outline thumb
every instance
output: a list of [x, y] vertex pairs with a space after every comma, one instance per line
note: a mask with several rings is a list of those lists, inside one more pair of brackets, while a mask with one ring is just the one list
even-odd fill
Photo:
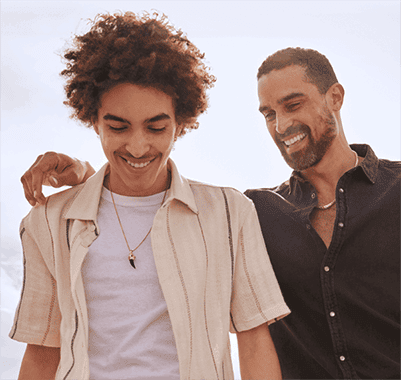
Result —
[[64, 185], [63, 181], [62, 175], [52, 173], [47, 179], [47, 180], [49, 183], [49, 185], [55, 188], [58, 188]]

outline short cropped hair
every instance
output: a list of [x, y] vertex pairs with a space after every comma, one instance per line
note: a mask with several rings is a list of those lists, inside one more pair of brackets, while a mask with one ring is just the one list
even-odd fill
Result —
[[307, 81], [317, 86], [318, 89], [321, 94], [325, 94], [332, 85], [338, 82], [336, 75], [328, 59], [322, 54], [315, 50], [296, 47], [298, 48], [288, 48], [278, 51], [267, 58], [259, 68], [257, 76], [258, 81], [263, 75], [269, 74], [273, 70], [279, 70], [292, 65], [297, 65], [305, 68], [306, 77]]
[[204, 62], [204, 55], [187, 38], [181, 30], [175, 30], [165, 15], [144, 13], [140, 16], [130, 12], [125, 13], [101, 14], [91, 21], [91, 30], [83, 35], [75, 36], [71, 46], [65, 50], [66, 69], [60, 73], [67, 81], [65, 88], [67, 100], [63, 103], [73, 108], [71, 117], [79, 120], [86, 126], [90, 128], [96, 120], [102, 94], [117, 84], [126, 82], [147, 87], [152, 87], [163, 92], [172, 97], [177, 123], [182, 126], [180, 136], [184, 135], [187, 131], [198, 128], [197, 118], [208, 108], [208, 100], [206, 90], [212, 88], [216, 79]]

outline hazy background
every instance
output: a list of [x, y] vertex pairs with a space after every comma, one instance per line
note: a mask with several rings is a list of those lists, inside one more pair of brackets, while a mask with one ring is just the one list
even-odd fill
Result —
[[19, 178], [41, 152], [52, 150], [90, 161], [97, 170], [106, 162], [100, 145], [93, 130], [88, 130], [69, 119], [69, 111], [64, 105], [63, 82], [58, 74], [64, 68], [59, 55], [74, 33], [88, 31], [87, 20], [100, 12], [157, 10], [166, 14], [174, 25], [186, 32], [190, 40], [206, 53], [206, 58], [217, 80], [215, 88], [210, 91], [210, 109], [200, 120], [200, 128], [179, 140], [172, 155], [182, 174], [190, 178], [215, 184], [234, 186], [242, 191], [248, 188], [275, 186], [285, 180], [291, 172], [284, 162], [266, 130], [263, 118], [259, 113], [256, 89], [256, 72], [263, 60], [278, 49], [298, 46], [316, 49], [327, 56], [346, 92], [342, 118], [348, 142], [370, 143], [378, 156], [398, 160], [400, 154], [400, 1], [1, 1], [1, 287], [1, 317], [2, 379], [15, 379], [25, 345], [11, 341], [7, 336], [21, 288], [21, 269], [22, 257], [18, 235], [19, 221], [29, 212], [30, 206], [25, 200]]

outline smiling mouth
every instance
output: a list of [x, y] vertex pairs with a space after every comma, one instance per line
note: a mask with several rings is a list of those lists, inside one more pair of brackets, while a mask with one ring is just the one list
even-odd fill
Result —
[[306, 133], [300, 133], [294, 137], [286, 140], [283, 140], [283, 144], [284, 143], [286, 147], [289, 147], [297, 143], [298, 142], [302, 141], [307, 135]]
[[143, 168], [148, 166], [154, 159], [153, 157], [151, 160], [145, 162], [137, 163], [132, 162], [129, 160], [122, 157], [131, 167], [139, 169], [139, 168]]

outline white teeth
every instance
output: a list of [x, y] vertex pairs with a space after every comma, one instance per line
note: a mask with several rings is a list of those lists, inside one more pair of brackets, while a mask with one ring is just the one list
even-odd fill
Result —
[[285, 140], [284, 142], [287, 147], [302, 139], [306, 136], [306, 133], [301, 133], [303, 134], [300, 134], [288, 140]]
[[126, 160], [128, 164], [135, 168], [142, 168], [147, 166], [151, 161], [146, 162], [138, 164], [133, 163], [128, 160]]

